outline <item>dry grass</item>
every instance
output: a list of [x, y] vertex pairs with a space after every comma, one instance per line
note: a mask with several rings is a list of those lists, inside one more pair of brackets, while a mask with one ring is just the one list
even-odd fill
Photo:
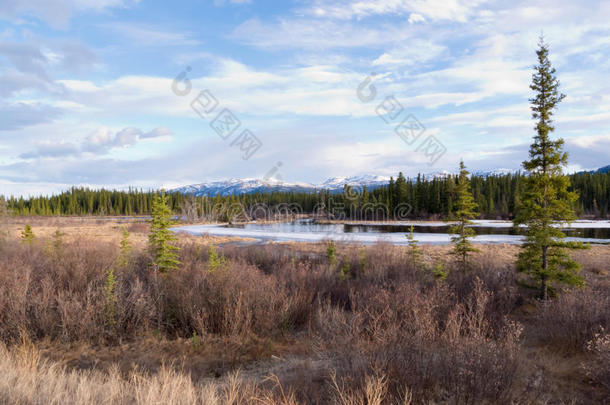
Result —
[[[238, 371], [227, 374], [222, 380], [204, 383], [193, 382], [189, 374], [178, 371], [171, 367], [163, 366], [154, 374], [133, 370], [128, 373], [122, 373], [115, 367], [105, 371], [80, 371], [70, 370], [60, 364], [44, 360], [33, 344], [25, 342], [11, 350], [7, 349], [4, 345], [0, 345], [0, 367], [3, 371], [0, 380], [0, 403], [19, 405], [54, 404], [143, 404], [150, 405], [197, 404], [208, 405], [267, 404], [297, 405], [305, 403], [296, 400], [294, 393], [284, 389], [278, 377], [272, 374], [258, 383], [244, 377]], [[387, 379], [383, 377], [367, 377], [365, 385], [360, 391], [349, 387], [340, 387], [333, 374], [334, 398], [326, 402], [341, 405], [363, 404], [380, 405], [388, 402]], [[402, 403], [411, 404], [411, 393], [406, 388]]]
[[[30, 224], [36, 237], [40, 239], [51, 238], [57, 230], [63, 233], [64, 240], [71, 243], [84, 239], [89, 239], [116, 245], [121, 239], [123, 226], [130, 234], [131, 242], [138, 247], [145, 247], [147, 243], [149, 226], [145, 218], [129, 217], [99, 217], [92, 216], [88, 217], [11, 217], [5, 218], [6, 222], [3, 226], [3, 234], [7, 235], [8, 239], [18, 239], [26, 224]], [[204, 245], [211, 243], [218, 244], [230, 242], [247, 242], [253, 239], [234, 237], [222, 237], [206, 235], [196, 236], [185, 233], [180, 233], [180, 239], [185, 242], [196, 243]]]
[[0, 379], [0, 403], [20, 405], [31, 404], [154, 404], [162, 405], [183, 404], [235, 404], [260, 403], [259, 399], [264, 398], [272, 399], [275, 404], [276, 393], [258, 388], [253, 384], [241, 378], [239, 373], [232, 373], [221, 382], [202, 384], [194, 383], [188, 374], [182, 373], [171, 367], [164, 366], [154, 375], [135, 370], [123, 376], [116, 367], [105, 372], [97, 371], [72, 371], [57, 363], [50, 362], [42, 359], [34, 346], [26, 344], [10, 351], [5, 346], [0, 346], [0, 365], [2, 372]]

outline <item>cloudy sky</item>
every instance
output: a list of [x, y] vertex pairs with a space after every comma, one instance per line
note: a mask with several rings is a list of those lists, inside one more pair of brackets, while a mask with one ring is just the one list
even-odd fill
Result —
[[472, 170], [517, 169], [525, 158], [534, 127], [528, 109], [529, 85], [538, 37], [542, 30], [551, 48], [551, 58], [567, 96], [556, 116], [557, 135], [565, 138], [570, 157], [569, 171], [601, 167], [610, 163], [610, 2], [442, 0], [299, 0], [295, 1], [223, 0], [170, 2], [157, 0], [0, 0], [0, 194], [33, 194], [55, 192], [73, 185], [116, 187], [168, 187], [233, 177], [261, 178], [273, 170], [286, 181], [322, 182], [325, 178], [369, 173], [387, 175], [454, 171], [461, 157]]

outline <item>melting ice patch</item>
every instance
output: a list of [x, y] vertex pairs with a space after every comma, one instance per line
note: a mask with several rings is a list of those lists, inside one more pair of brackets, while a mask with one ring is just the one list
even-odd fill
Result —
[[[175, 227], [171, 229], [176, 232], [185, 232], [196, 235], [207, 234], [217, 236], [252, 238], [261, 241], [278, 241], [317, 242], [327, 240], [363, 244], [373, 244], [379, 242], [385, 242], [397, 245], [404, 245], [408, 243], [405, 232], [343, 232], [341, 227], [330, 225], [324, 230], [318, 225], [309, 229], [303, 226], [290, 230], [270, 224], [253, 228], [229, 227], [224, 224], [212, 224], [208, 225], [195, 225]], [[473, 237], [472, 242], [480, 244], [518, 244], [523, 243], [524, 237], [520, 235], [494, 234], [484, 234]], [[451, 235], [447, 233], [422, 233], [414, 232], [414, 238], [421, 244], [449, 244], [451, 240]], [[574, 228], [610, 228], [610, 221], [577, 221], [571, 224]], [[513, 225], [509, 221], [476, 221], [474, 226], [479, 226], [505, 228]], [[593, 243], [610, 243], [609, 239], [603, 239], [568, 237], [566, 241], [577, 241]], [[434, 222], [424, 222], [429, 226], [437, 226], [446, 225], [443, 221], [438, 225]], [[420, 220], [417, 225], [425, 225]], [[399, 225], [410, 225], [406, 222]]]

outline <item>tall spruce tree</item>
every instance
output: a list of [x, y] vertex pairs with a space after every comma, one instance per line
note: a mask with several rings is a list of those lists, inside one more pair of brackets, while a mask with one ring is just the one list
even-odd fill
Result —
[[560, 83], [555, 75], [556, 71], [552, 66], [548, 56], [549, 50], [541, 36], [537, 53], [538, 64], [534, 66], [531, 88], [535, 93], [535, 97], [530, 99], [532, 116], [536, 121], [534, 141], [531, 145], [529, 153], [530, 159], [522, 163], [528, 174], [523, 180], [523, 192], [520, 198], [521, 203], [514, 221], [515, 225], [528, 225], [527, 236], [517, 263], [517, 270], [526, 274], [537, 284], [540, 299], [546, 300], [548, 296], [549, 282], [560, 282], [579, 286], [584, 283], [578, 273], [580, 266], [570, 258], [567, 248], [584, 248], [582, 244], [564, 242], [565, 234], [555, 225], [576, 219], [574, 206], [578, 198], [578, 193], [568, 191], [570, 180], [561, 170], [567, 165], [567, 153], [563, 151], [563, 139], [552, 140], [549, 135], [555, 129], [552, 123], [553, 112], [566, 95], [559, 92]]
[[180, 264], [177, 253], [180, 249], [173, 243], [178, 239], [169, 228], [171, 224], [171, 211], [168, 205], [167, 198], [163, 189], [160, 195], [155, 195], [152, 204], [152, 214], [151, 227], [149, 237], [149, 245], [153, 258], [153, 263], [161, 273], [166, 274], [171, 270], [178, 268]]
[[467, 226], [473, 223], [469, 221], [477, 216], [477, 205], [474, 200], [471, 190], [470, 181], [468, 177], [469, 173], [464, 165], [463, 161], [460, 161], [460, 171], [455, 189], [456, 197], [453, 206], [454, 210], [452, 214], [453, 219], [457, 221], [457, 224], [451, 227], [449, 232], [456, 235], [451, 238], [454, 247], [451, 253], [456, 256], [463, 271], [467, 269], [467, 261], [469, 253], [480, 251], [474, 248], [470, 240], [475, 234], [474, 230]]
[[405, 203], [407, 200], [408, 188], [406, 179], [401, 171], [395, 181], [396, 203], [398, 204]]
[[409, 232], [406, 236], [408, 241], [407, 261], [411, 268], [411, 270], [416, 270], [421, 263], [421, 260], [423, 253], [421, 249], [418, 245], [418, 241], [414, 238], [414, 226], [411, 224]]

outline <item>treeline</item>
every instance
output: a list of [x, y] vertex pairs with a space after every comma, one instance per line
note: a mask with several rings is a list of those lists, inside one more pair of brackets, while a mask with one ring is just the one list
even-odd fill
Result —
[[[400, 218], [445, 218], [453, 211], [457, 176], [426, 178], [420, 174], [414, 178], [406, 178], [400, 173], [396, 179], [392, 179], [388, 185], [371, 190], [346, 187], [343, 193], [332, 193], [328, 191], [306, 192], [277, 192], [248, 194], [236, 196], [212, 196], [197, 197], [176, 193], [168, 193], [168, 204], [174, 214], [187, 214], [192, 217], [208, 217], [216, 215], [216, 219], [229, 219], [242, 215], [262, 215], [264, 210], [279, 205], [297, 207], [305, 214], [322, 211], [347, 218], [358, 219], [380, 219], [383, 210], [389, 219], [400, 209]], [[9, 197], [6, 201], [9, 211], [16, 215], [150, 215], [153, 198], [158, 192], [130, 189], [126, 191], [94, 190], [86, 188], [73, 188], [58, 195], [26, 198]], [[522, 190], [523, 174], [483, 176], [471, 176], [472, 193], [482, 218], [513, 218]], [[610, 204], [610, 173], [581, 173], [570, 175], [571, 188], [581, 194], [575, 211], [580, 216], [607, 218]]]

